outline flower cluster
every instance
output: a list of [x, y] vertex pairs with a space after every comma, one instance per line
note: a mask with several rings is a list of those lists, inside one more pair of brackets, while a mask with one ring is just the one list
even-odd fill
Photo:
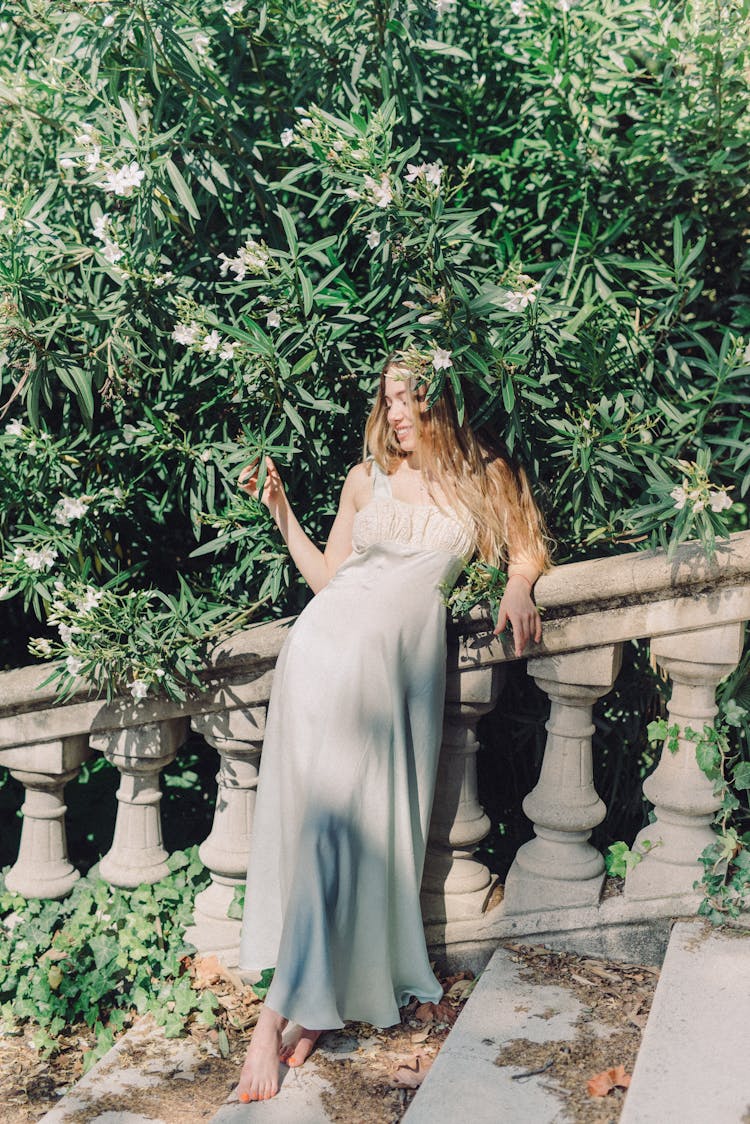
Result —
[[13, 563], [21, 563], [32, 571], [38, 572], [51, 569], [58, 556], [58, 552], [52, 547], [46, 544], [38, 549], [20, 547], [16, 547], [12, 557]]
[[110, 161], [103, 160], [100, 145], [95, 137], [93, 127], [88, 124], [83, 124], [81, 133], [74, 138], [74, 144], [77, 151], [69, 152], [61, 156], [59, 160], [60, 166], [64, 169], [74, 168], [78, 164], [91, 174], [99, 174], [103, 177], [96, 181], [96, 185], [106, 192], [121, 197], [129, 197], [139, 188], [145, 177], [146, 173], [134, 159], [116, 166]]
[[394, 365], [406, 369], [409, 373], [420, 385], [429, 381], [432, 371], [447, 370], [453, 366], [452, 351], [438, 347], [433, 347], [429, 349], [422, 349], [412, 346], [394, 354]]
[[272, 256], [265, 244], [256, 242], [253, 238], [248, 238], [244, 245], [238, 249], [234, 257], [230, 257], [222, 252], [217, 256], [221, 264], [220, 269], [222, 277], [226, 276], [228, 271], [232, 272], [238, 281], [242, 281], [248, 273], [256, 275], [266, 275], [272, 262]]
[[354, 202], [362, 200], [381, 209], [385, 209], [390, 206], [394, 198], [394, 192], [392, 183], [388, 173], [383, 172], [379, 181], [368, 174], [364, 176], [363, 190], [352, 188], [346, 188], [343, 193]]
[[83, 517], [86, 513], [91, 502], [91, 497], [84, 496], [78, 498], [63, 496], [57, 503], [53, 511], [53, 519], [60, 525], [67, 526], [74, 520]]
[[506, 291], [500, 301], [501, 307], [512, 313], [523, 311], [535, 303], [540, 289], [540, 284], [524, 273], [514, 273], [509, 276], [503, 278], [502, 283], [507, 286]]
[[698, 513], [702, 511], [708, 506], [712, 512], [717, 513], [732, 507], [733, 502], [726, 488], [690, 488], [687, 479], [682, 486], [677, 486], [670, 492], [670, 496], [674, 501], [674, 505], [677, 510], [681, 510], [690, 504], [694, 513]]
[[423, 162], [418, 165], [411, 164], [407, 164], [407, 172], [405, 179], [408, 183], [422, 182], [427, 186], [433, 188], [437, 193], [441, 186], [443, 171], [442, 167], [436, 163], [427, 163]]
[[187, 323], [177, 322], [172, 332], [172, 337], [174, 341], [198, 352], [215, 355], [224, 360], [231, 360], [236, 357], [238, 346], [236, 342], [223, 338], [216, 329], [207, 330], [199, 325], [194, 320]]
[[135, 160], [116, 169], [109, 169], [106, 173], [104, 179], [97, 185], [107, 192], [120, 196], [129, 197], [141, 183], [145, 176], [145, 172]]
[[122, 259], [123, 251], [114, 235], [112, 228], [112, 220], [110, 214], [102, 214], [96, 218], [93, 224], [93, 236], [103, 243], [102, 254], [109, 263], [114, 265]]
[[684, 460], [677, 461], [684, 473], [682, 484], [673, 488], [669, 494], [674, 503], [675, 510], [680, 511], [688, 507], [694, 515], [707, 510], [717, 514], [732, 507], [733, 502], [728, 493], [730, 489], [713, 485], [703, 464]]

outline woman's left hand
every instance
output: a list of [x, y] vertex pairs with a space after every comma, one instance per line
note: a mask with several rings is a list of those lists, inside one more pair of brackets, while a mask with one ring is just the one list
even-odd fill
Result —
[[505, 592], [499, 605], [498, 618], [494, 633], [496, 635], [503, 631], [509, 622], [512, 626], [515, 651], [517, 658], [522, 655], [528, 643], [532, 640], [536, 643], [540, 643], [542, 636], [542, 627], [540, 615], [531, 596], [531, 587], [524, 578], [511, 576], [508, 581]]

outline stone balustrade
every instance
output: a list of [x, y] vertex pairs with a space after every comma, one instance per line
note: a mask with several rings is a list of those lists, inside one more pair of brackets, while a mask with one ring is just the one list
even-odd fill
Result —
[[[446, 951], [496, 943], [504, 934], [556, 932], [582, 925], [627, 924], [695, 909], [698, 899], [692, 885], [700, 873], [698, 856], [710, 838], [716, 797], [697, 765], [694, 744], [682, 735], [687, 726], [700, 729], [714, 720], [716, 686], [740, 659], [744, 624], [750, 617], [750, 531], [722, 542], [710, 563], [696, 544], [684, 544], [670, 561], [663, 552], [634, 553], [559, 567], [538, 581], [537, 600], [544, 608], [544, 642], [528, 651], [528, 672], [550, 699], [546, 747], [538, 781], [522, 805], [534, 828], [534, 838], [519, 849], [498, 905], [491, 874], [474, 853], [491, 826], [478, 798], [476, 773], [477, 721], [495, 705], [506, 662], [515, 658], [509, 639], [494, 637], [486, 620], [473, 616], [450, 641], [444, 736], [423, 884], [423, 911], [430, 944]], [[199, 849], [212, 881], [198, 897], [189, 938], [202, 950], [220, 951], [230, 964], [236, 953], [240, 923], [227, 915], [236, 888], [245, 878], [267, 703], [276, 659], [290, 622], [280, 621], [249, 628], [219, 647], [205, 677], [205, 692], [183, 703], [155, 700], [106, 702], [88, 697], [84, 683], [61, 704], [45, 681], [47, 668], [30, 667], [0, 674], [0, 761], [26, 789], [19, 856], [7, 875], [7, 886], [28, 897], [60, 898], [69, 893], [79, 875], [66, 855], [64, 788], [93, 752], [104, 754], [120, 772], [111, 848], [99, 862], [99, 873], [113, 885], [127, 887], [158, 880], [167, 870], [161, 829], [159, 773], [178, 753], [191, 728], [218, 752], [217, 798], [212, 830]], [[595, 701], [610, 690], [618, 673], [624, 641], [649, 639], [653, 657], [673, 683], [668, 718], [680, 731], [677, 753], [665, 752], [643, 789], [654, 806], [654, 822], [638, 836], [646, 855], [626, 879], [624, 899], [616, 908], [600, 901], [605, 864], [588, 837], [607, 812], [593, 785], [591, 709]]]

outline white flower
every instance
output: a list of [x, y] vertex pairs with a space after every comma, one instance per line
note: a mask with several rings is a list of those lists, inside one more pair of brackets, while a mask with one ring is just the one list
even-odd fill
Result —
[[165, 271], [167, 272], [155, 276], [153, 282], [156, 287], [161, 287], [166, 284], [174, 278], [174, 274], [173, 271]]
[[143, 180], [145, 176], [145, 172], [135, 160], [129, 164], [125, 164], [119, 170], [110, 170], [102, 181], [98, 184], [104, 191], [111, 192], [119, 196], [130, 196]]
[[351, 200], [359, 200], [361, 197], [360, 192], [353, 188], [346, 188], [344, 191], [344, 195]]
[[236, 343], [229, 341], [225, 341], [219, 353], [219, 357], [225, 360], [229, 360], [233, 359], [235, 355]]
[[148, 692], [148, 684], [145, 680], [139, 679], [134, 679], [129, 686], [129, 689], [133, 699], [138, 700], [145, 698]]
[[569, 12], [573, 5], [571, 0], [558, 0], [558, 8], [563, 12]]
[[202, 346], [202, 351], [213, 354], [218, 350], [221, 344], [221, 337], [218, 331], [214, 329], [205, 336]]
[[439, 164], [435, 163], [427, 164], [423, 162], [417, 165], [413, 164], [407, 164], [407, 173], [405, 177], [406, 181], [412, 183], [418, 180], [423, 180], [438, 189], [440, 188], [443, 170]]
[[381, 235], [379, 231], [375, 229], [372, 229], [367, 236], [366, 241], [367, 245], [372, 249], [376, 248], [380, 243], [381, 239]]
[[71, 168], [75, 166], [75, 160], [69, 157], [62, 157], [59, 159], [59, 163], [62, 168], [67, 169]]
[[210, 44], [210, 36], [200, 31], [195, 37], [193, 41], [193, 47], [197, 54], [204, 57], [208, 52], [208, 48]]
[[230, 18], [241, 13], [244, 6], [245, 0], [226, 0], [223, 6], [225, 12]]
[[111, 223], [111, 217], [108, 212], [97, 217], [94, 221], [92, 228], [92, 232], [95, 238], [105, 241], [109, 238], [109, 231]]
[[280, 140], [283, 147], [288, 147], [293, 143], [295, 136], [293, 128], [285, 128], [280, 135]]
[[436, 348], [432, 357], [432, 364], [435, 370], [447, 369], [453, 365], [451, 357], [452, 352], [441, 348]]
[[26, 552], [22, 552], [23, 559], [30, 570], [38, 571], [51, 568], [57, 557], [57, 551], [50, 547], [46, 546], [37, 551], [33, 550]]
[[685, 507], [688, 497], [688, 495], [684, 487], [680, 486], [676, 486], [670, 493], [670, 497], [675, 501], [674, 505], [677, 510], [681, 510]]
[[87, 130], [75, 138], [75, 145], [83, 147], [88, 146], [94, 143], [91, 135]]
[[717, 513], [732, 507], [733, 501], [725, 490], [713, 491], [709, 494], [709, 504], [712, 511]]
[[364, 179], [365, 188], [370, 192], [373, 201], [378, 207], [383, 209], [389, 206], [393, 199], [392, 190], [388, 175], [383, 173], [379, 183], [367, 174]]
[[705, 499], [696, 499], [693, 504], [693, 508], [694, 512], [698, 513], [704, 510], [705, 506]]
[[105, 16], [102, 22], [102, 26], [106, 28], [112, 27], [116, 23], [116, 18], [115, 14], [111, 13]]
[[189, 346], [196, 342], [199, 334], [200, 329], [196, 323], [192, 322], [188, 325], [181, 323], [177, 323], [173, 329], [172, 336], [175, 342]]
[[442, 168], [437, 163], [433, 163], [426, 166], [425, 171], [425, 178], [426, 182], [432, 185], [437, 189], [440, 189], [442, 174]]
[[54, 509], [53, 514], [55, 521], [60, 524], [66, 526], [70, 524], [72, 520], [80, 518], [85, 514], [91, 501], [83, 498], [64, 497], [59, 500]]
[[71, 655], [66, 658], [66, 668], [70, 676], [77, 676], [83, 666], [83, 660], [75, 656]]
[[118, 243], [106, 240], [102, 249], [102, 253], [105, 259], [112, 264], [116, 264], [123, 256], [123, 251], [119, 248]]
[[212, 456], [212, 449], [208, 448], [202, 451], [200, 455], [200, 459], [203, 463], [207, 463], [211, 460]]
[[512, 312], [517, 312], [523, 310], [535, 302], [539, 287], [539, 283], [530, 288], [525, 290], [509, 290], [504, 296], [502, 303], [503, 307]]
[[512, 0], [510, 7], [512, 14], [518, 18], [521, 22], [525, 21], [527, 13], [527, 8], [524, 0]]
[[49, 657], [52, 653], [52, 649], [51, 642], [46, 638], [37, 638], [32, 642], [36, 653], [37, 654], [43, 657]]
[[346, 146], [346, 142], [340, 139], [333, 142], [332, 147], [337, 153], [343, 151]]
[[299, 125], [306, 129], [314, 128], [314, 122], [308, 117], [303, 117], [300, 121]]
[[218, 259], [221, 263], [220, 270], [222, 276], [226, 276], [227, 271], [232, 271], [238, 280], [243, 280], [247, 272], [259, 274], [266, 271], [271, 255], [263, 246], [252, 239], [248, 239], [244, 246], [239, 249], [235, 258], [231, 258], [223, 253], [218, 254]]
[[5, 426], [5, 434], [10, 437], [23, 437], [23, 428], [21, 422], [17, 420], [9, 423]]
[[66, 645], [70, 644], [71, 641], [74, 634], [80, 632], [80, 629], [64, 624], [59, 624], [58, 629], [61, 642]]
[[99, 604], [103, 596], [103, 591], [95, 587], [87, 587], [82, 596], [76, 599], [76, 606], [77, 610], [83, 613], [88, 613]]
[[84, 156], [84, 162], [90, 171], [94, 171], [100, 162], [101, 154], [101, 149], [96, 145], [91, 151]]
[[456, 0], [434, 0], [437, 18], [441, 18], [443, 14], [451, 10], [451, 9], [456, 2]]
[[266, 323], [267, 327], [276, 328], [280, 327], [281, 323], [281, 318], [279, 312], [276, 310], [272, 310], [267, 314]]
[[742, 360], [743, 364], [750, 364], [750, 342], [746, 347], [744, 351], [742, 356]]

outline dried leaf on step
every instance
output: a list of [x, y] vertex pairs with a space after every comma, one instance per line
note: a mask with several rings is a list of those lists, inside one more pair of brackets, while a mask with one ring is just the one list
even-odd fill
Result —
[[459, 1012], [449, 1003], [444, 999], [437, 1003], [424, 1003], [419, 1006], [414, 1014], [413, 1018], [418, 1022], [423, 1024], [438, 1023], [445, 1023], [452, 1025], [456, 1019]]
[[611, 1068], [596, 1075], [587, 1082], [587, 1091], [591, 1097], [604, 1097], [616, 1086], [626, 1088], [630, 1085], [631, 1077], [625, 1071], [624, 1066], [620, 1065]]
[[453, 983], [445, 995], [446, 999], [454, 1001], [461, 1001], [469, 996], [476, 985], [476, 979], [462, 979]]
[[418, 1089], [432, 1063], [432, 1058], [418, 1054], [408, 1061], [401, 1064], [391, 1077], [389, 1084], [395, 1088]]

